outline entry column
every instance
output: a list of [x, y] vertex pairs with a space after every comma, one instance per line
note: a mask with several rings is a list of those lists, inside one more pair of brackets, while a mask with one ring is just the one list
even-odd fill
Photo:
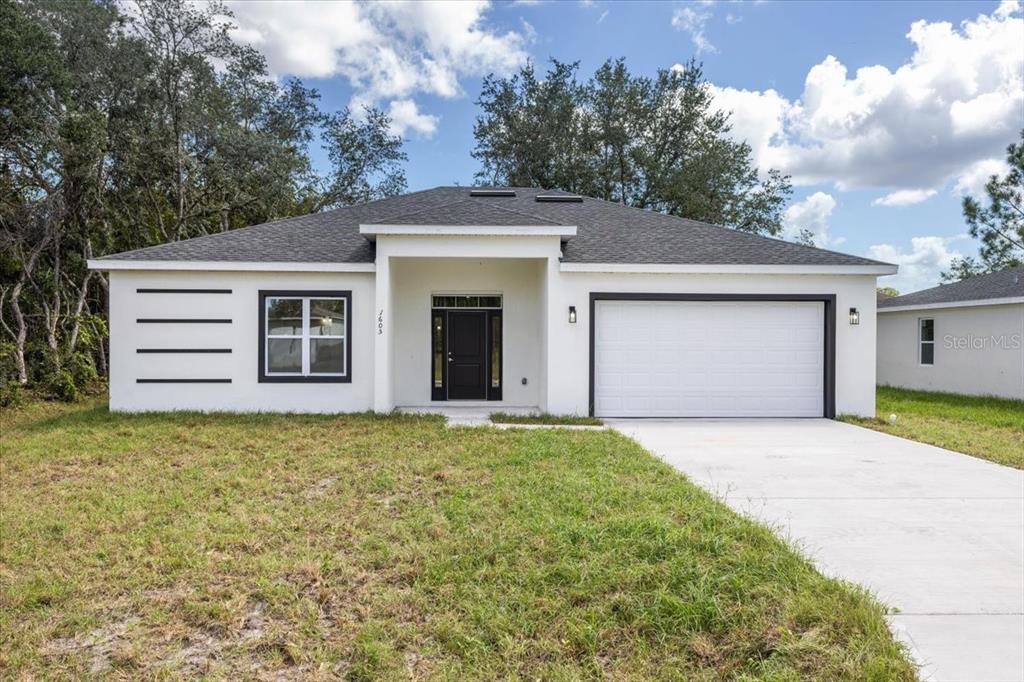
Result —
[[392, 388], [391, 369], [392, 364], [391, 293], [390, 256], [380, 254], [380, 244], [379, 243], [375, 274], [374, 345], [374, 385], [373, 404], [375, 412], [389, 412], [394, 408]]

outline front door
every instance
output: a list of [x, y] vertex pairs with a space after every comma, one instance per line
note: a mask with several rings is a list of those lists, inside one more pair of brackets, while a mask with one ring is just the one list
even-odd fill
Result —
[[486, 335], [487, 315], [486, 311], [463, 311], [449, 310], [447, 314], [447, 360], [448, 364], [447, 385], [447, 395], [449, 399], [472, 399], [483, 400], [487, 398], [487, 387], [486, 382], [487, 368]]

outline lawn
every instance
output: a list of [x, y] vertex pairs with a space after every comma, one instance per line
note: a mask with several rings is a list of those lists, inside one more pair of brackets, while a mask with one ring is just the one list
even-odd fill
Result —
[[[942, 447], [1024, 470], [1024, 402], [1001, 399], [907, 390], [880, 386], [877, 391], [877, 419], [844, 418], [844, 420], [898, 436]], [[890, 423], [889, 416], [896, 414], [896, 423]]]
[[568, 415], [556, 415], [547, 413], [531, 414], [516, 414], [500, 412], [490, 414], [490, 419], [493, 423], [506, 424], [549, 425], [586, 426], [601, 426], [604, 422], [600, 418], [588, 416]]
[[910, 680], [916, 674], [885, 626], [883, 607], [859, 588], [825, 578], [766, 529], [733, 513], [634, 443], [611, 431], [449, 429], [436, 416], [244, 416], [181, 414], [118, 416], [93, 402], [72, 406], [35, 403], [2, 415], [2, 539], [0, 547], [0, 678], [70, 679], [84, 676], [221, 678], [480, 679]]

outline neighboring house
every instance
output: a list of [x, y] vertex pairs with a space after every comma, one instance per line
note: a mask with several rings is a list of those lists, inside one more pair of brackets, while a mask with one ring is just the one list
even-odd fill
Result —
[[880, 300], [878, 304], [878, 380], [880, 384], [905, 388], [1024, 399], [1024, 267], [1017, 267], [901, 296]]
[[561, 192], [445, 187], [91, 260], [90, 267], [110, 272], [110, 408], [129, 411], [183, 409], [255, 411], [338, 412], [459, 404], [493, 408], [530, 407], [555, 413], [645, 417], [830, 417], [837, 413], [874, 414], [876, 277], [896, 272], [895, 266]]

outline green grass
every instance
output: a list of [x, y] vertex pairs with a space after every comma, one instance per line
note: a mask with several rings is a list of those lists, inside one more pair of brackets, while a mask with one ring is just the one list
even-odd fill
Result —
[[883, 607], [861, 589], [827, 578], [763, 527], [733, 513], [627, 438], [611, 431], [448, 429], [439, 418], [415, 416], [113, 415], [96, 401], [76, 406], [34, 403], [1, 415], [0, 678], [70, 679], [96, 675], [124, 678], [226, 678], [471, 679], [910, 680], [916, 673], [886, 627]]
[[570, 415], [566, 416], [546, 413], [522, 415], [499, 412], [490, 414], [490, 420], [495, 423], [508, 424], [564, 425], [583, 426], [601, 426], [604, 422], [598, 417]]
[[[877, 419], [843, 417], [847, 421], [902, 437], [935, 445], [1024, 470], [1024, 402], [1004, 399], [907, 390], [880, 386], [877, 391]], [[893, 413], [897, 418], [894, 425], [888, 421]]]

